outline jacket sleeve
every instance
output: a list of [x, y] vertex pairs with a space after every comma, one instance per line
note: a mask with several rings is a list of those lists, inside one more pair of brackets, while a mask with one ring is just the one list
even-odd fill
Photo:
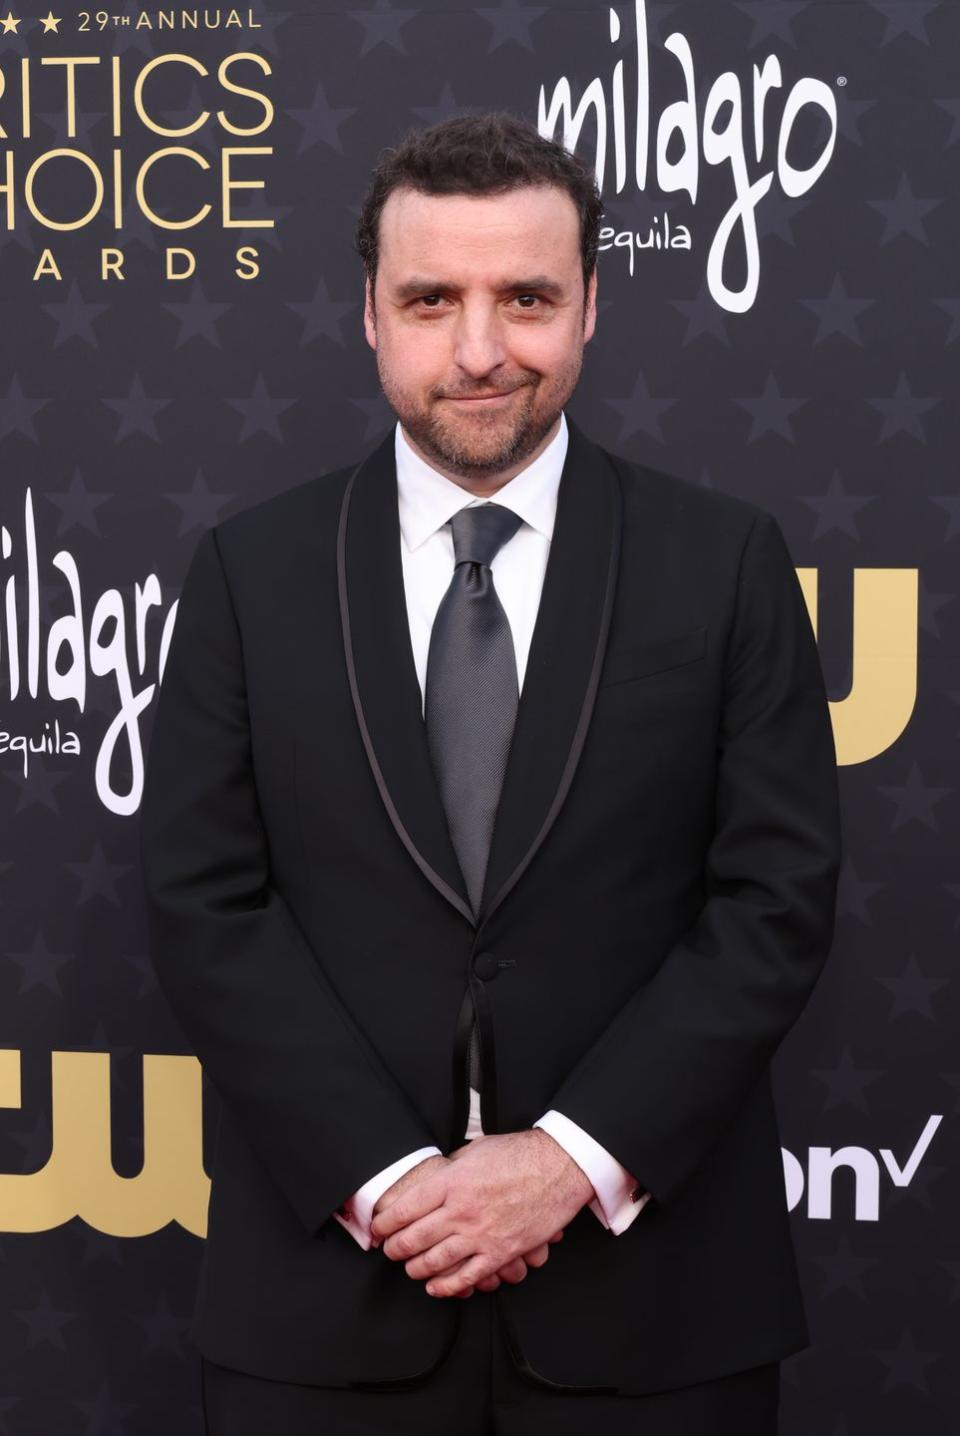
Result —
[[336, 994], [324, 970], [321, 954], [312, 949], [274, 881], [255, 787], [241, 639], [214, 530], [208, 530], [198, 543], [183, 585], [154, 719], [141, 810], [141, 857], [149, 944], [158, 982], [196, 1055], [226, 1104], [231, 1105], [250, 1143], [308, 1231], [314, 1234], [370, 1173], [435, 1139]]
[[755, 517], [742, 550], [735, 607], [724, 660], [724, 688], [717, 736], [716, 817], [705, 866], [706, 900], [693, 923], [571, 1070], [549, 1103], [590, 1132], [661, 1202], [670, 1202], [739, 1111], [813, 991], [832, 944], [841, 841], [836, 755], [826, 692], [812, 625], [784, 538], [774, 518], [763, 510]]

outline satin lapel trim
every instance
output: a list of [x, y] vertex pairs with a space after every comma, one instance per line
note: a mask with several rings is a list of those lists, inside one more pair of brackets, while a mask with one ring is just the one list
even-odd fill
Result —
[[601, 448], [588, 439], [568, 418], [570, 439], [559, 486], [555, 524], [493, 834], [485, 884], [478, 916], [481, 927], [517, 882], [543, 842], [561, 808], [573, 778], [590, 723], [611, 620], [619, 564], [622, 511], [620, 479]]
[[447, 825], [428, 750], [421, 708], [421, 696], [411, 643], [404, 590], [393, 432], [355, 469], [346, 486], [341, 505], [337, 542], [338, 595], [350, 692], [367, 758], [390, 821], [411, 857], [433, 886], [474, 926], [475, 918]]

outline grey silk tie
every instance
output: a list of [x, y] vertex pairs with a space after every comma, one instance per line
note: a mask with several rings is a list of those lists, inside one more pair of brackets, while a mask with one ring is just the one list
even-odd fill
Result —
[[[523, 519], [503, 505], [487, 503], [463, 507], [451, 520], [455, 560], [454, 574], [435, 615], [430, 637], [425, 686], [425, 717], [428, 745], [451, 836], [475, 914], [479, 908], [493, 828], [519, 699], [516, 657], [508, 621], [494, 587], [490, 566], [495, 555], [520, 527]], [[478, 1091], [480, 1087], [478, 1040], [475, 1023], [470, 1037], [469, 1082]]]

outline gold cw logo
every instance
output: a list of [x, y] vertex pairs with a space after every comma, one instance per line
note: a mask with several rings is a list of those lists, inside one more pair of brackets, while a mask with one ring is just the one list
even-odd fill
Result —
[[[50, 1160], [38, 1171], [26, 1174], [0, 1173], [0, 1231], [34, 1234], [57, 1227], [78, 1216], [93, 1228], [112, 1236], [135, 1237], [150, 1235], [174, 1220], [197, 1237], [205, 1237], [210, 1184], [202, 1163], [202, 1095], [200, 1062], [193, 1056], [143, 1054], [143, 1166], [135, 1177], [120, 1176], [112, 1165], [111, 1140], [110, 1053], [103, 1052], [52, 1051], [52, 1142]], [[0, 1049], [0, 1107], [21, 1108], [20, 1049]]]
[[[846, 698], [830, 704], [838, 767], [870, 760], [891, 747], [905, 729], [915, 705], [917, 692], [918, 570], [914, 568], [854, 568], [853, 573], [853, 655], [851, 688]], [[818, 620], [816, 568], [796, 568], [815, 634]]]

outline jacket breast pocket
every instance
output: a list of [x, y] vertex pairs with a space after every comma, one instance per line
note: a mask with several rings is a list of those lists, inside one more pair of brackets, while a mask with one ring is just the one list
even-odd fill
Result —
[[702, 626], [687, 632], [620, 646], [606, 657], [599, 687], [604, 689], [696, 662], [703, 659], [706, 653], [706, 627]]

